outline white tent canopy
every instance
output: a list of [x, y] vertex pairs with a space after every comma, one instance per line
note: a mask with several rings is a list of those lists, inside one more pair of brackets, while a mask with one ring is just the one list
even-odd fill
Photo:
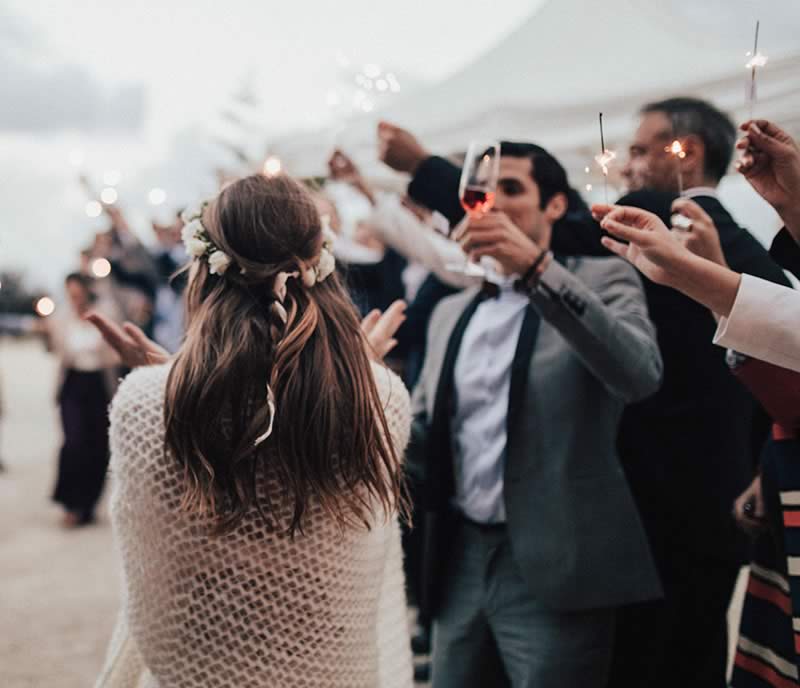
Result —
[[[645, 102], [678, 93], [708, 98], [740, 120], [747, 115], [744, 98], [747, 74], [745, 53], [751, 46], [755, 22], [748, 18], [731, 27], [719, 22], [711, 26], [692, 23], [673, 9], [683, 3], [625, 0], [588, 3], [581, 0], [551, 0], [492, 51], [440, 84], [433, 86], [389, 110], [385, 115], [416, 132], [425, 140], [444, 150], [464, 148], [464, 140], [486, 134], [508, 138], [534, 139], [555, 150], [573, 151], [580, 147], [599, 148], [597, 113], [602, 110], [610, 139], [627, 137], [633, 113]], [[800, 41], [796, 39], [800, 13], [795, 8], [792, 43], [782, 39], [778, 45], [769, 45], [770, 25], [763, 19], [760, 40], [760, 50], [770, 56], [770, 63], [758, 73], [758, 114], [796, 125], [800, 124]], [[727, 2], [725, 12], [730, 13], [736, 2]], [[787, 16], [778, 26], [785, 30]], [[785, 0], [787, 12], [792, 5]]]
[[[412, 130], [432, 151], [445, 153], [464, 149], [470, 139], [484, 137], [536, 141], [553, 151], [563, 161], [576, 185], [591, 179], [583, 171], [600, 147], [597, 114], [603, 111], [607, 146], [622, 149], [634, 125], [634, 117], [642, 103], [674, 95], [692, 95], [708, 99], [740, 121], [748, 116], [745, 95], [748, 74], [745, 53], [751, 51], [756, 17], [761, 20], [759, 51], [770, 57], [767, 66], [759, 70], [756, 115], [773, 119], [800, 136], [800, 4], [792, 0], [769, 0], [757, 3], [746, 0], [707, 1], [611, 0], [590, 3], [583, 0], [550, 0], [489, 52], [443, 81], [420, 89], [380, 113], [381, 117]], [[324, 166], [323, 133], [285, 138], [275, 146], [290, 170], [299, 174], [322, 173]], [[385, 174], [375, 159], [375, 117], [354, 120], [340, 139], [340, 144], [372, 173]]]

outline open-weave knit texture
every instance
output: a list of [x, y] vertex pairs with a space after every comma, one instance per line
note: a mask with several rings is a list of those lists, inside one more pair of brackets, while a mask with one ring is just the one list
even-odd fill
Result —
[[[98, 688], [411, 688], [412, 676], [399, 529], [395, 513], [388, 517], [377, 508], [372, 530], [351, 528], [342, 533], [319, 505], [313, 505], [303, 531], [293, 539], [268, 527], [254, 510], [230, 535], [210, 535], [206, 523], [178, 508], [183, 492], [182, 476], [176, 462], [164, 453], [164, 394], [169, 365], [137, 369], [123, 381], [111, 408], [112, 519], [123, 566], [125, 599]], [[383, 367], [372, 366], [398, 457], [403, 455], [409, 432], [409, 398], [403, 383]]]

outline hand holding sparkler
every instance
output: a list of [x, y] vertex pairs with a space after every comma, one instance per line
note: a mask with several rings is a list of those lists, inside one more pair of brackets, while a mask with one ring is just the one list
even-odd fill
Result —
[[738, 170], [764, 199], [774, 207], [795, 239], [800, 243], [800, 148], [790, 135], [769, 120], [751, 120], [742, 124], [740, 128], [746, 133], [737, 143], [737, 148], [743, 151], [743, 155], [736, 164]]

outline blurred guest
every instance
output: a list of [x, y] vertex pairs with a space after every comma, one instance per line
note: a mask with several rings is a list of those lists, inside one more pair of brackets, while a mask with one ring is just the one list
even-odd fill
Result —
[[[433, 230], [431, 213], [408, 199], [402, 199], [395, 194], [376, 191], [349, 157], [337, 149], [328, 162], [331, 178], [348, 183], [366, 197], [374, 210], [362, 223], [366, 232], [405, 257], [409, 264], [403, 274], [408, 304], [406, 319], [397, 334], [398, 345], [392, 354], [403, 360], [403, 380], [413, 390], [421, 371], [425, 353], [426, 334], [431, 313], [441, 299], [454, 293], [459, 288], [475, 283], [475, 278], [457, 274], [447, 269], [446, 264], [464, 261], [463, 252], [456, 242], [448, 240]], [[424, 591], [424, 546], [426, 535], [426, 514], [419, 504], [412, 504], [414, 528], [403, 528], [404, 563], [410, 599], [417, 608], [417, 623], [411, 645], [416, 654], [427, 655], [430, 651], [431, 616]], [[430, 664], [419, 661], [415, 666], [415, 680], [428, 680]], [[422, 278], [409, 294], [407, 276], [416, 268], [422, 271]]]
[[85, 525], [94, 521], [95, 508], [102, 492], [109, 459], [107, 408], [116, 386], [118, 357], [94, 327], [83, 319], [91, 307], [97, 308], [90, 278], [74, 272], [66, 278], [65, 285], [68, 303], [45, 322], [51, 348], [59, 358], [60, 368], [57, 398], [60, 409], [64, 440], [59, 456], [57, 479], [52, 499], [65, 508], [64, 525], [70, 527]]
[[543, 688], [605, 686], [612, 653], [616, 606], [659, 596], [660, 588], [644, 531], [613, 446], [624, 403], [650, 395], [660, 382], [661, 361], [640, 280], [616, 259], [565, 260], [549, 252], [553, 225], [567, 212], [569, 187], [562, 165], [538, 145], [504, 142], [501, 147], [500, 178], [493, 212], [469, 220], [457, 237], [472, 257], [491, 256], [501, 268], [493, 283], [442, 300], [431, 319], [425, 364], [413, 397], [417, 452], [409, 471], [420, 476], [419, 492], [438, 519], [433, 538], [432, 594], [434, 598], [433, 688], [506, 685]]
[[448, 264], [463, 261], [463, 253], [457, 243], [448, 240], [434, 230], [432, 224], [424, 222], [397, 194], [375, 191], [349, 157], [337, 150], [329, 162], [329, 168], [334, 179], [347, 182], [364, 194], [372, 206], [372, 212], [363, 224], [377, 239], [396, 250], [409, 261], [421, 264], [445, 283], [458, 288], [474, 284], [476, 278], [459, 274], [447, 269]]
[[[3, 409], [2, 384], [2, 379], [0, 376], [0, 424], [2, 423]], [[2, 460], [1, 455], [0, 456], [0, 472], [3, 472], [5, 469], [5, 465]]]
[[178, 274], [179, 269], [187, 262], [188, 257], [182, 243], [180, 234], [183, 224], [178, 215], [172, 224], [164, 225], [152, 222], [153, 227], [158, 243], [153, 255], [159, 278], [154, 307], [153, 330], [154, 340], [171, 353], [177, 352], [184, 335], [184, 309], [182, 297], [186, 282], [186, 274]]
[[343, 274], [351, 296], [363, 316], [374, 310], [386, 310], [394, 301], [404, 298], [405, 292], [402, 276], [407, 263], [404, 257], [378, 240], [365, 228], [357, 228], [352, 237], [343, 234], [337, 210], [332, 200], [322, 192], [315, 192], [314, 197], [320, 215], [325, 218], [332, 230], [337, 236], [334, 246], [334, 253], [343, 266]]
[[[756, 537], [748, 587], [742, 612], [732, 685], [741, 688], [757, 688], [764, 685], [797, 686], [800, 669], [795, 648], [795, 630], [800, 622], [800, 580], [791, 562], [800, 554], [796, 505], [800, 502], [800, 365], [800, 342], [794, 334], [794, 344], [783, 340], [776, 349], [780, 357], [793, 363], [793, 371], [735, 353], [729, 357], [736, 376], [750, 388], [773, 419], [772, 437], [762, 452], [759, 476], [734, 504], [737, 520]], [[738, 340], [769, 352], [769, 333], [762, 324], [794, 316], [795, 328], [800, 316], [800, 308], [782, 308], [790, 299], [763, 298], [760, 310], [735, 309], [741, 295], [748, 287], [743, 278], [726, 267], [716, 230], [708, 218], [701, 218], [678, 242], [657, 217], [640, 209], [599, 205], [594, 208], [603, 226], [618, 239], [604, 238], [605, 246], [627, 259], [657, 283], [674, 287], [706, 306], [720, 317], [720, 330], [726, 329], [725, 316], [740, 318], [739, 331], [748, 335]], [[788, 252], [785, 247], [771, 252], [786, 266], [800, 266], [800, 247], [794, 242]], [[781, 289], [800, 303], [800, 293], [769, 283], [767, 294]], [[761, 348], [757, 344], [763, 335], [768, 339]]]
[[109, 217], [111, 225], [108, 231], [97, 234], [92, 251], [92, 259], [104, 258], [109, 261], [111, 272], [109, 278], [101, 287], [114, 298], [125, 319], [133, 322], [144, 329], [148, 334], [152, 334], [154, 306], [159, 279], [158, 272], [154, 260], [147, 249], [138, 239], [132, 231], [123, 213], [117, 206], [104, 205], [104, 209]]
[[[724, 686], [727, 657], [727, 611], [740, 566], [747, 559], [747, 543], [731, 516], [731, 506], [752, 480], [757, 459], [768, 433], [769, 420], [749, 393], [729, 374], [724, 351], [711, 343], [716, 325], [708, 310], [679, 293], [645, 278], [644, 285], [650, 316], [655, 323], [665, 371], [663, 384], [655, 396], [626, 408], [617, 441], [621, 459], [646, 527], [665, 590], [665, 600], [626, 607], [620, 612], [611, 685], [686, 686]], [[679, 190], [677, 164], [682, 166], [684, 187], [717, 227], [726, 261], [732, 268], [787, 287], [787, 278], [761, 245], [731, 217], [716, 197], [716, 188], [734, 154], [735, 128], [727, 116], [707, 102], [689, 98], [677, 98], [646, 105], [623, 171], [632, 191], [618, 202], [654, 211], [669, 225]], [[457, 222], [464, 215], [457, 198], [460, 170], [444, 158], [430, 155], [411, 133], [384, 122], [379, 129], [382, 157], [391, 167], [413, 174], [408, 190], [411, 197]], [[592, 219], [577, 215], [564, 222], [553, 232], [553, 249], [569, 255], [601, 255], [607, 252], [600, 242], [602, 230]], [[678, 136], [687, 156], [677, 160], [664, 149]]]
[[[656, 216], [633, 208], [598, 205], [593, 208], [604, 229], [628, 243], [624, 244], [607, 237], [602, 240], [606, 247], [629, 260], [651, 280], [679, 290], [718, 315], [719, 323], [714, 339], [715, 343], [780, 366], [800, 372], [800, 292], [747, 274], [740, 274], [729, 268], [716, 227], [710, 217], [690, 201], [679, 201], [679, 207], [693, 218], [691, 232], [680, 232], [675, 238]], [[774, 240], [770, 252], [785, 268], [800, 272], [800, 148], [784, 131], [770, 122], [762, 120], [758, 123], [748, 122], [742, 126], [747, 133], [740, 145], [746, 152], [737, 167], [761, 194], [771, 202], [786, 224]], [[694, 252], [681, 249], [681, 243]]]

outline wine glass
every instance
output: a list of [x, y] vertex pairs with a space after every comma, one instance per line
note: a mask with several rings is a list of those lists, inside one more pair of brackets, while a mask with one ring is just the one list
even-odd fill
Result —
[[[469, 218], [478, 218], [490, 210], [494, 203], [499, 174], [500, 144], [496, 141], [472, 141], [469, 146], [463, 165], [459, 188], [459, 196], [461, 204]], [[485, 277], [486, 271], [481, 265], [469, 260], [465, 257], [463, 263], [445, 265], [448, 270], [471, 276]]]

